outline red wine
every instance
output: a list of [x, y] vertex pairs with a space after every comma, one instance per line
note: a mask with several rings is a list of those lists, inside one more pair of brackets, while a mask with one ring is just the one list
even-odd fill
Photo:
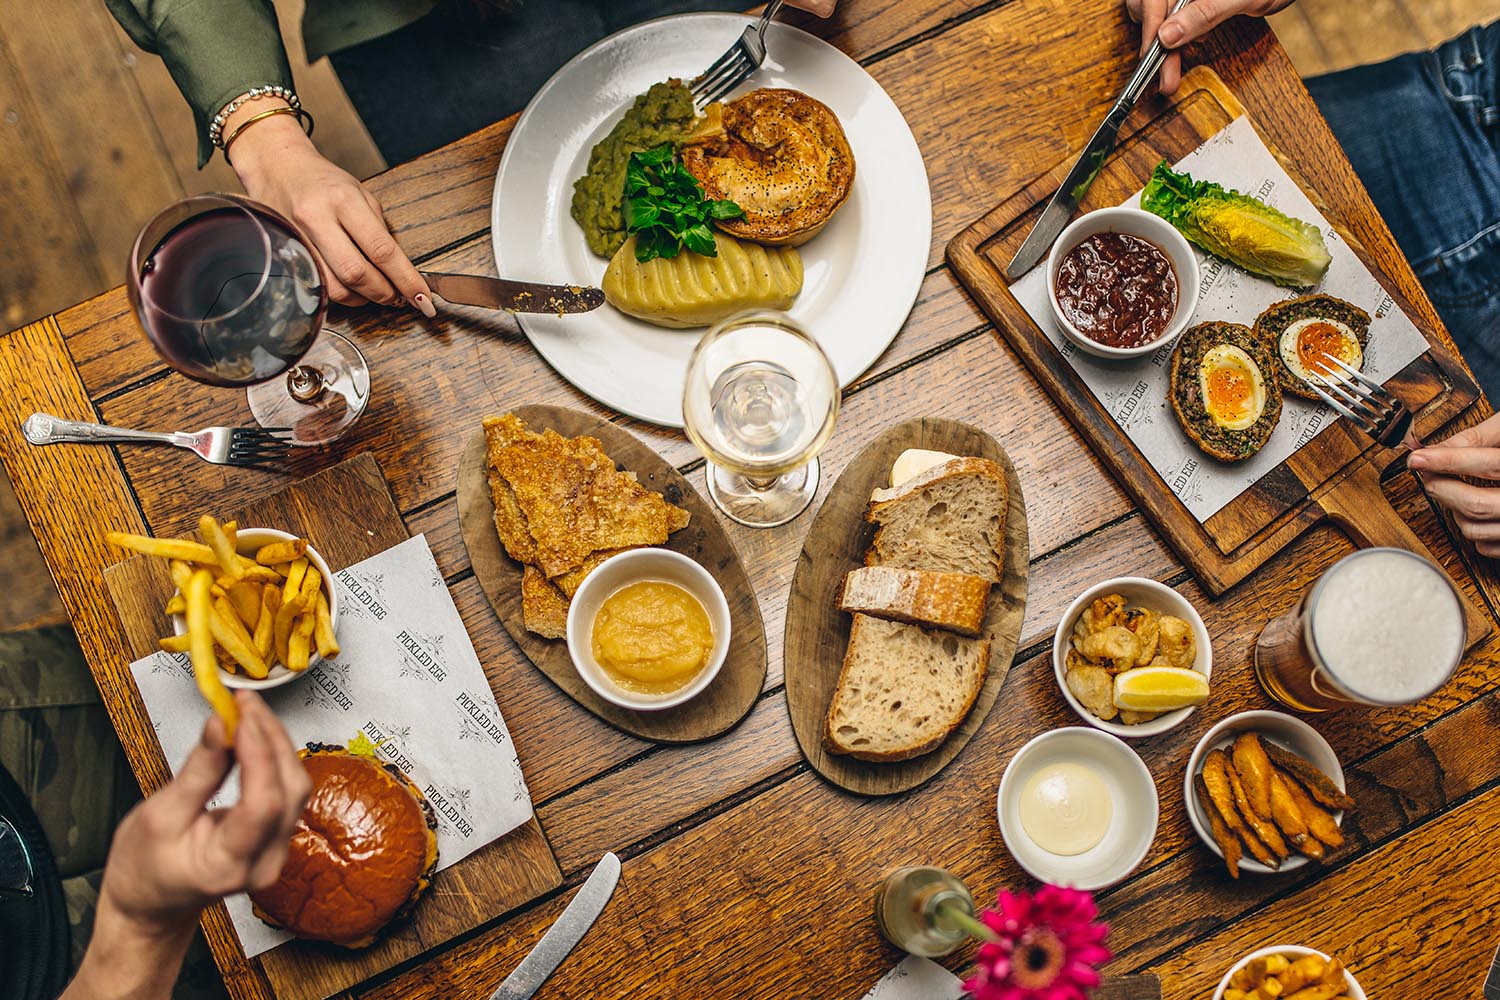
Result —
[[307, 352], [319, 332], [327, 301], [326, 290], [311, 252], [296, 231], [275, 214], [247, 204], [243, 207], [218, 207], [183, 220], [160, 240], [140, 267], [138, 303], [142, 324], [156, 349], [169, 364], [188, 377], [213, 385], [236, 386], [261, 383], [288, 370]]

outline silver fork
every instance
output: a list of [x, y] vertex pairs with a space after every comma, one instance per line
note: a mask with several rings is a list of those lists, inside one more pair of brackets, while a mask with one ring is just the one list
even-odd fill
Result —
[[766, 56], [764, 38], [767, 27], [785, 0], [769, 0], [757, 25], [748, 26], [734, 44], [700, 76], [693, 80], [691, 86], [695, 107], [700, 110], [710, 104], [723, 98], [761, 66]]
[[60, 443], [109, 443], [130, 442], [170, 444], [190, 450], [209, 463], [234, 466], [250, 466], [284, 457], [289, 449], [290, 428], [266, 428], [211, 427], [193, 433], [183, 432], [160, 433], [68, 420], [38, 412], [27, 418], [22, 426], [24, 436], [33, 446]]
[[1322, 387], [1310, 381], [1309, 386], [1329, 405], [1382, 445], [1394, 448], [1404, 443], [1410, 446], [1419, 445], [1415, 437], [1408, 438], [1413, 418], [1412, 412], [1402, 401], [1382, 385], [1366, 376], [1339, 358], [1324, 352], [1313, 366], [1313, 372], [1325, 379], [1327, 389], [1338, 395], [1338, 400]]

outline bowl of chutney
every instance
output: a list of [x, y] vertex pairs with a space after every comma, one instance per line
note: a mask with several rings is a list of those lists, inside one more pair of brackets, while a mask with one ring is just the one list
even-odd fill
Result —
[[1052, 249], [1047, 262], [1048, 297], [1060, 330], [1071, 342], [1084, 351], [1103, 358], [1120, 359], [1147, 356], [1173, 341], [1189, 324], [1198, 302], [1199, 273], [1196, 258], [1185, 238], [1168, 222], [1150, 213], [1129, 207], [1101, 209], [1079, 217], [1062, 232]]

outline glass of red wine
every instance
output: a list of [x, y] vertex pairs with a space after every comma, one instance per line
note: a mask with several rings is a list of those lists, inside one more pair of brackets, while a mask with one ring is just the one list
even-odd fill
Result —
[[234, 194], [202, 194], [170, 204], [145, 225], [131, 251], [128, 292], [140, 322], [154, 348], [169, 365], [188, 378], [214, 386], [247, 387], [248, 402], [257, 422], [268, 429], [289, 429], [292, 445], [318, 445], [333, 441], [357, 419], [369, 398], [369, 370], [359, 350], [346, 338], [321, 326], [328, 302], [326, 284], [309, 242], [290, 221], [266, 206]]

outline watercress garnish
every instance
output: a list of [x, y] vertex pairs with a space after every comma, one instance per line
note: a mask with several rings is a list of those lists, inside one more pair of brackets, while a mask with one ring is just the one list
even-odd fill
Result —
[[665, 143], [647, 151], [632, 154], [627, 165], [624, 198], [622, 204], [627, 232], [637, 234], [636, 257], [641, 263], [657, 258], [675, 258], [684, 248], [704, 256], [717, 257], [717, 249], [711, 221], [743, 216], [743, 210], [731, 200], [708, 199], [695, 177], [680, 163], [671, 144]]

